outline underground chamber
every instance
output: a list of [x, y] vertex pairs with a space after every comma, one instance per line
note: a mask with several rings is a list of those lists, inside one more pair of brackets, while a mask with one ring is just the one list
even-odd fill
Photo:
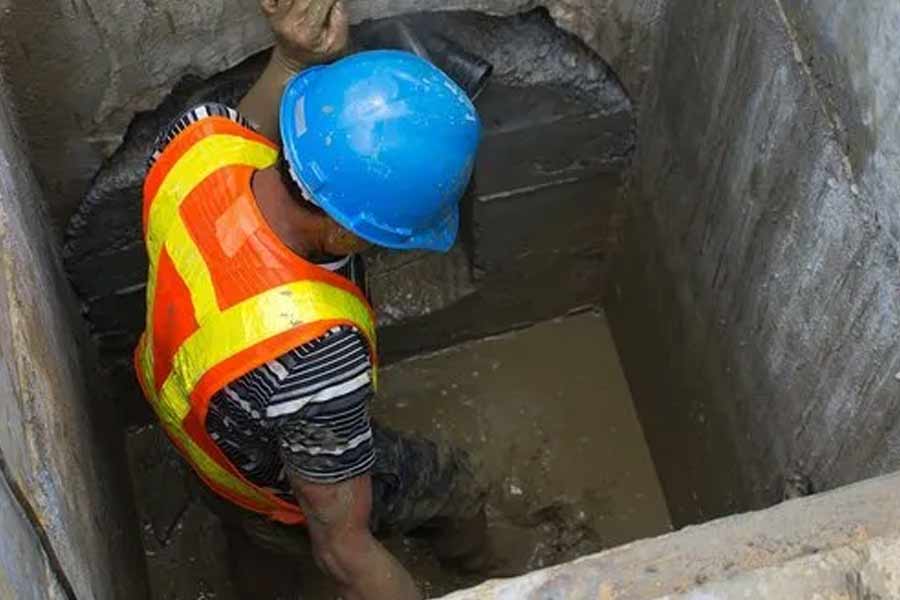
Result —
[[[558, 28], [544, 10], [498, 18], [475, 12], [439, 12], [361, 23], [353, 33], [360, 47], [415, 47], [402, 34], [414, 31], [426, 52], [465, 58], [459, 77], [468, 76], [484, 123], [484, 140], [465, 204], [461, 239], [449, 254], [373, 252], [366, 256], [370, 288], [379, 319], [384, 384], [372, 412], [382, 423], [450, 441], [476, 454], [490, 482], [489, 520], [510, 576], [550, 566], [736, 510], [760, 506], [760, 499], [746, 500], [723, 477], [721, 511], [709, 514], [683, 501], [691, 493], [679, 484], [680, 453], [711, 450], [693, 444], [693, 431], [654, 415], [666, 392], [646, 392], [654, 363], [638, 344], [654, 345], [654, 332], [640, 331], [617, 289], [616, 259], [624, 250], [637, 136], [634, 108], [626, 90], [602, 58], [575, 37]], [[190, 476], [157, 427], [136, 385], [129, 357], [143, 326], [146, 260], [141, 239], [140, 194], [147, 159], [158, 132], [188, 107], [208, 99], [235, 106], [265, 64], [264, 53], [210, 79], [185, 77], [157, 109], [136, 116], [118, 150], [101, 169], [67, 230], [64, 260], [97, 346], [105, 384], [116, 398], [127, 431], [130, 474], [153, 597], [287, 597], [299, 587], [310, 599], [329, 598], [332, 591], [308, 559], [298, 564], [251, 547], [239, 532], [226, 531], [191, 490]], [[464, 575], [443, 569], [419, 540], [398, 538], [387, 542], [431, 596], [478, 584], [485, 575]], [[765, 493], [765, 503], [816, 491], [800, 469], [772, 475], [779, 483]], [[735, 471], [732, 443], [722, 438], [709, 470]], [[631, 387], [643, 391], [633, 401]]]
[[[369, 288], [378, 313], [383, 371], [375, 418], [384, 425], [414, 431], [467, 448], [481, 464], [490, 489], [489, 517], [506, 575], [519, 574], [671, 529], [670, 519], [601, 307], [611, 261], [620, 239], [624, 178], [635, 147], [634, 119], [629, 97], [605, 62], [576, 38], [558, 28], [543, 10], [510, 17], [494, 17], [472, 12], [411, 15], [363, 23], [354, 29], [357, 49], [398, 48], [422, 53], [460, 82], [474, 98], [484, 123], [484, 140], [465, 204], [460, 241], [447, 255], [377, 251], [366, 257]], [[183, 597], [213, 591], [218, 597], [255, 592], [277, 598], [296, 587], [328, 597], [328, 588], [309, 559], [302, 572], [284, 567], [284, 558], [269, 556], [240, 542], [240, 533], [225, 532], [193, 493], [186, 470], [157, 427], [133, 381], [130, 354], [143, 325], [146, 263], [140, 232], [140, 190], [150, 149], [161, 128], [195, 103], [212, 99], [234, 107], [266, 63], [262, 54], [208, 80], [187, 77], [155, 111], [139, 115], [129, 128], [124, 143], [101, 170], [67, 232], [65, 263], [100, 351], [103, 368], [121, 403], [128, 430], [129, 461], [154, 597]], [[443, 570], [420, 541], [397, 539], [388, 542], [432, 596], [472, 585], [486, 578]], [[272, 589], [264, 590], [253, 572], [274, 570]], [[194, 567], [189, 573], [177, 567], [186, 556]]]

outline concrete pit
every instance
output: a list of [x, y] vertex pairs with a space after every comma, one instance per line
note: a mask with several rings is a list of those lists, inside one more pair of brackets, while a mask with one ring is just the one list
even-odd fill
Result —
[[[423, 433], [458, 444], [483, 461], [491, 489], [491, 529], [504, 561], [503, 574], [520, 574], [671, 529], [667, 511], [599, 301], [620, 224], [622, 179], [634, 148], [634, 125], [628, 96], [603, 60], [578, 40], [557, 27], [545, 11], [534, 11], [513, 17], [493, 17], [473, 12], [407, 15], [401, 18], [413, 31], [438, 31], [494, 65], [495, 75], [477, 102], [485, 124], [484, 147], [466, 203], [462, 240], [449, 255], [376, 251], [368, 259], [370, 286], [379, 317], [382, 357], [387, 363], [375, 417], [389, 426]], [[143, 324], [144, 260], [137, 209], [147, 150], [161, 125], [202, 97], [235, 104], [265, 63], [262, 55], [207, 81], [185, 80], [158, 110], [135, 120], [123, 145], [100, 174], [68, 230], [65, 262], [82, 297], [111, 382], [119, 382], [125, 418], [131, 422], [131, 465], [155, 598], [187, 598], [214, 590], [219, 597], [233, 588], [242, 594], [260, 593], [257, 571], [277, 574], [265, 596], [290, 598], [290, 590], [303, 589], [307, 599], [332, 598], [312, 565], [305, 570], [267, 568], [236, 532], [228, 534], [230, 551], [215, 559], [201, 549], [221, 545], [222, 533], [209, 528], [215, 520], [182, 485], [168, 491], [164, 481], [183, 479], [175, 459], [158, 461], [158, 435], [132, 382], [130, 351]], [[431, 594], [441, 594], [476, 583], [485, 577], [464, 577], [442, 570], [420, 542], [394, 539], [393, 544]], [[360, 24], [353, 36], [363, 48], [391, 19]], [[194, 557], [209, 573], [195, 579], [182, 573], [181, 556]], [[251, 580], [223, 576], [222, 560], [238, 566]], [[98, 271], [99, 264], [115, 265], [114, 273]], [[555, 324], [541, 321], [576, 313]]]
[[[894, 46], [900, 14], [897, 3], [770, 0], [750, 3], [653, 0], [456, 0], [449, 2], [348, 0], [359, 40], [381, 19], [402, 18], [415, 27], [449, 31], [462, 46], [495, 64], [495, 77], [477, 103], [485, 121], [485, 142], [465, 206], [462, 239], [449, 255], [374, 253], [367, 257], [385, 364], [384, 385], [374, 410], [386, 424], [452, 440], [480, 457], [491, 485], [489, 524], [507, 560], [504, 574], [529, 574], [454, 594], [453, 598], [680, 598], [695, 592], [712, 597], [899, 598], [897, 476], [846, 486], [900, 467], [898, 214], [899, 78]], [[161, 437], [134, 383], [127, 358], [142, 325], [145, 268], [138, 209], [148, 150], [160, 129], [183, 109], [205, 98], [234, 104], [262, 68], [271, 39], [253, 1], [203, 0], [195, 16], [170, 0], [130, 8], [54, 0], [0, 4], [0, 329], [0, 528], [0, 598], [331, 598], [335, 595], [310, 562], [268, 556], [222, 525], [197, 499], [181, 461]], [[417, 540], [387, 540], [433, 598], [484, 580], [444, 571]], [[52, 227], [67, 223], [62, 256]], [[684, 529], [690, 525], [756, 509], [766, 510]]]

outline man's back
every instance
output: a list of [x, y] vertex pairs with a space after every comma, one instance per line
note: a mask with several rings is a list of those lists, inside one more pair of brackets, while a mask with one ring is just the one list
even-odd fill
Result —
[[[466, 543], [445, 545], [445, 558], [463, 559], [479, 544], [484, 492], [462, 452], [374, 427], [367, 416], [375, 378], [375, 322], [363, 292], [347, 278], [312, 262], [322, 255], [351, 255], [372, 242], [391, 247], [445, 250], [454, 242], [459, 220], [459, 198], [471, 172], [480, 126], [475, 109], [453, 82], [426, 61], [403, 53], [364, 53], [319, 70], [298, 72], [302, 66], [334, 60], [346, 42], [348, 18], [342, 0], [260, 0], [279, 41], [266, 70], [241, 103], [241, 111], [285, 147], [279, 159], [276, 145], [250, 129], [233, 108], [200, 106], [163, 137], [145, 186], [145, 231], [150, 263], [147, 329], [135, 361], [146, 394], [170, 436], [210, 490], [223, 518], [250, 533], [270, 532], [312, 545], [318, 563], [336, 579], [346, 599], [419, 598], [410, 575], [372, 535], [372, 530], [409, 531], [428, 524], [446, 539], [463, 536]], [[334, 119], [347, 117], [346, 125], [372, 141], [389, 130], [394, 154], [379, 158], [358, 144], [335, 143]], [[317, 109], [300, 93], [314, 79], [352, 104], [346, 111], [330, 103]], [[411, 98], [398, 92], [400, 83], [416, 91], [414, 110], [403, 113], [365, 111], [371, 101], [388, 98], [406, 107]], [[374, 120], [390, 121], [391, 128], [371, 127]], [[437, 163], [426, 149], [443, 151]], [[436, 80], [444, 80], [445, 86], [419, 85]]]

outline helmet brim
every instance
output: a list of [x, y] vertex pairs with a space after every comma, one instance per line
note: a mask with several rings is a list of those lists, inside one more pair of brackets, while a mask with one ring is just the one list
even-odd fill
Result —
[[458, 203], [444, 211], [433, 227], [423, 231], [409, 232], [396, 231], [386, 224], [382, 225], [363, 218], [361, 214], [349, 214], [326, 194], [317, 193], [318, 188], [313, 173], [314, 165], [306, 164], [298, 148], [300, 139], [306, 132], [305, 96], [307, 91], [325, 67], [319, 66], [304, 70], [287, 83], [280, 109], [280, 131], [285, 157], [292, 170], [292, 174], [306, 196], [343, 227], [367, 241], [376, 245], [394, 249], [407, 250], [417, 249], [446, 252], [454, 245], [459, 231], [460, 211]]

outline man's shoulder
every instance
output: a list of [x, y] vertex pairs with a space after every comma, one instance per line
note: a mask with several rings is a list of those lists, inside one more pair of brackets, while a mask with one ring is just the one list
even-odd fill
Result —
[[338, 325], [320, 336], [292, 349], [280, 356], [260, 365], [231, 383], [214, 396], [211, 405], [221, 404], [227, 408], [229, 398], [240, 397], [242, 402], [230, 408], [251, 407], [267, 418], [284, 418], [299, 412], [310, 404], [316, 404], [321, 417], [332, 411], [343, 412], [349, 404], [365, 402], [372, 390], [372, 371], [374, 360], [372, 350], [361, 332], [355, 327], [348, 325]]
[[162, 131], [155, 141], [148, 165], [152, 167], [171, 142], [181, 133], [195, 123], [214, 117], [220, 117], [229, 119], [255, 132], [255, 126], [235, 109], [224, 104], [213, 102], [207, 102], [195, 106], [181, 113], [167, 128]]

